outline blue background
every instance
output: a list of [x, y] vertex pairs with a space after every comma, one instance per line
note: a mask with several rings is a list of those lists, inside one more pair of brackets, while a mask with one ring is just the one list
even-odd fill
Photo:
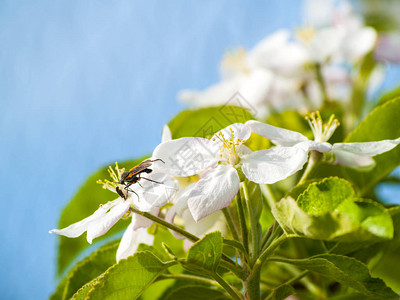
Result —
[[0, 290], [2, 299], [44, 299], [55, 289], [56, 235], [48, 235], [48, 230], [55, 227], [61, 210], [86, 178], [100, 167], [112, 162], [138, 157], [151, 152], [159, 142], [162, 126], [185, 106], [176, 101], [176, 92], [186, 88], [204, 88], [219, 79], [218, 65], [224, 52], [241, 44], [248, 49], [265, 36], [282, 27], [291, 28], [301, 24], [300, 1], [294, 0], [256, 1], [185, 1], [177, 2], [157, 1], [0, 1], [0, 157], [1, 207], [0, 230]]

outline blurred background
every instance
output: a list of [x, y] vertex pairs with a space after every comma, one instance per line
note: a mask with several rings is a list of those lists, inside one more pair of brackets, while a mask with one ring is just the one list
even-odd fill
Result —
[[[0, 165], [2, 216], [0, 220], [0, 287], [2, 299], [43, 299], [48, 297], [56, 287], [55, 271], [57, 236], [48, 234], [48, 230], [56, 227], [61, 210], [89, 175], [104, 165], [149, 154], [160, 141], [162, 126], [187, 106], [178, 102], [176, 96], [178, 91], [189, 88], [203, 89], [219, 79], [218, 65], [224, 53], [239, 46], [250, 48], [264, 37], [281, 28], [294, 29], [304, 23], [303, 2], [295, 0], [246, 1], [184, 1], [180, 2], [140, 1], [21, 1], [1, 0], [0, 5], [0, 102]], [[400, 70], [395, 64], [387, 65], [386, 78], [376, 94], [398, 86]], [[400, 196], [399, 190], [382, 187], [381, 192], [387, 199], [396, 193]]]

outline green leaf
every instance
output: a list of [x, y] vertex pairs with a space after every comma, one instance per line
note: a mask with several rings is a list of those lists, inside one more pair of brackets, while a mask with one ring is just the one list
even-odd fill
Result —
[[182, 112], [170, 121], [168, 125], [171, 131], [173, 139], [184, 137], [200, 137], [209, 138], [215, 133], [233, 123], [242, 123], [254, 119], [250, 112], [240, 107], [234, 106], [229, 106], [210, 107], [193, 110], [186, 110]]
[[232, 299], [222, 292], [217, 290], [199, 286], [186, 286], [175, 291], [169, 295], [166, 299], [167, 300], [202, 300], [206, 299], [211, 300], [215, 300]]
[[[400, 97], [391, 101], [389, 101], [373, 110], [355, 129], [354, 131], [347, 136], [345, 142], [363, 142], [378, 141], [388, 139], [395, 139], [400, 137]], [[400, 164], [400, 147], [397, 147], [390, 151], [374, 157], [376, 165], [371, 171], [365, 172], [358, 172], [349, 168], [345, 168], [347, 175], [360, 191], [361, 195], [365, 193], [370, 189], [375, 186], [375, 184], [385, 177]]]
[[66, 278], [60, 283], [60, 289], [62, 285], [62, 291], [59, 297], [53, 299], [70, 299], [81, 287], [95, 278], [99, 276], [104, 272], [111, 266], [116, 263], [116, 253], [119, 243], [117, 242], [103, 247], [98, 250], [82, 261], [77, 264], [70, 272]]
[[329, 254], [324, 255], [320, 255], [305, 259], [280, 259], [279, 261], [295, 265], [308, 270], [319, 273], [324, 276], [328, 277], [344, 285], [354, 289], [373, 299], [397, 299], [400, 297], [388, 287], [386, 285], [382, 279], [371, 277], [367, 266], [353, 258], [345, 256]]
[[[89, 216], [99, 207], [99, 205], [115, 199], [117, 195], [109, 191], [102, 189], [100, 185], [96, 183], [97, 180], [102, 179], [109, 179], [109, 175], [106, 168], [102, 168], [91, 176], [89, 178], [81, 187], [73, 198], [63, 210], [59, 222], [59, 228], [64, 228]], [[82, 251], [91, 246], [86, 239], [86, 234], [84, 234], [77, 238], [68, 238], [61, 235], [58, 250], [58, 274], [61, 274], [66, 268]], [[93, 243], [97, 242], [104, 238], [116, 233], [127, 227], [129, 221], [121, 220], [105, 235], [94, 240]], [[139, 163], [144, 159], [140, 159], [135, 161], [130, 161], [120, 164], [120, 167], [124, 167], [129, 168]]]
[[143, 293], [145, 289], [153, 283], [161, 273], [162, 273], [169, 267], [177, 263], [177, 262], [162, 263], [153, 253], [145, 251], [147, 252], [137, 252], [132, 256], [122, 260], [117, 264], [108, 269], [108, 270], [99, 277], [89, 293], [87, 299], [136, 299]]
[[308, 187], [298, 198], [297, 202], [290, 196], [281, 200], [272, 208], [272, 212], [276, 219], [284, 230], [288, 233], [315, 239], [338, 241], [344, 242], [379, 241], [382, 239], [391, 239], [393, 236], [393, 222], [388, 212], [379, 204], [375, 202], [356, 198], [350, 183], [343, 179], [333, 177], [317, 182], [311, 183]]
[[198, 269], [215, 272], [217, 268], [222, 255], [223, 245], [223, 238], [220, 232], [216, 231], [208, 234], [203, 238], [192, 245], [188, 251], [187, 255], [186, 260], [187, 265], [194, 269]]
[[294, 289], [291, 285], [287, 284], [284, 284], [274, 289], [265, 299], [266, 300], [281, 300], [285, 299], [289, 296], [295, 294], [295, 290]]
[[87, 299], [88, 293], [92, 290], [93, 286], [97, 283], [97, 279], [98, 278], [94, 279], [90, 282], [86, 284], [82, 287], [73, 295], [72, 299], [75, 300], [83, 300]]
[[328, 178], [321, 181], [310, 184], [306, 190], [298, 197], [297, 202], [299, 206], [302, 210], [310, 215], [315, 216], [320, 216], [325, 214], [333, 210], [346, 199], [350, 199], [354, 197], [354, 192], [352, 187], [350, 183], [345, 180], [338, 178]]

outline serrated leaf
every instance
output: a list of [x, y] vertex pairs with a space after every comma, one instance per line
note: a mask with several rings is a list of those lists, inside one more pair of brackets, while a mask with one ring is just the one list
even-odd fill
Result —
[[87, 299], [136, 299], [144, 292], [146, 288], [154, 282], [160, 274], [164, 272], [169, 267], [177, 263], [174, 261], [167, 263], [161, 262], [153, 253], [146, 251], [144, 252], [136, 252], [134, 255], [122, 260], [117, 264], [108, 269], [108, 270], [99, 277], [88, 294]]
[[95, 279], [90, 282], [86, 284], [77, 291], [72, 297], [73, 300], [83, 300], [87, 299], [88, 293], [92, 290], [93, 286], [97, 283], [97, 279]]
[[205, 300], [203, 299], [212, 300], [219, 300], [232, 299], [222, 292], [217, 290], [199, 286], [187, 286], [182, 288], [181, 288], [171, 293], [166, 299], [167, 300]]
[[101, 248], [82, 261], [77, 264], [69, 273], [61, 283], [60, 286], [63, 285], [62, 292], [58, 298], [52, 298], [55, 299], [62, 299], [64, 300], [69, 299], [83, 286], [87, 283], [99, 276], [104, 272], [111, 266], [116, 263], [116, 253], [119, 243], [119, 242], [108, 245]]
[[[117, 198], [115, 194], [109, 191], [102, 189], [100, 185], [96, 183], [97, 180], [102, 179], [109, 179], [109, 175], [106, 167], [98, 171], [88, 178], [86, 182], [82, 185], [76, 194], [63, 210], [59, 222], [59, 228], [64, 228], [87, 217], [93, 213], [100, 205]], [[61, 274], [72, 261], [84, 250], [90, 246], [86, 239], [86, 234], [84, 234], [77, 238], [68, 238], [61, 235], [58, 250], [58, 268], [57, 273]], [[128, 221], [121, 220], [105, 235], [94, 240], [93, 243], [97, 242], [104, 238], [116, 233], [120, 231], [128, 226]], [[120, 164], [120, 167], [126, 167], [128, 168], [141, 162], [144, 159], [140, 159], [135, 161], [130, 161]]]
[[311, 183], [308, 187], [298, 198], [297, 203], [293, 198], [289, 197], [282, 199], [272, 208], [272, 212], [283, 229], [288, 233], [311, 238], [331, 241], [352, 242], [379, 241], [382, 239], [391, 239], [393, 236], [393, 222], [388, 212], [379, 204], [375, 202], [362, 199], [356, 199], [355, 195], [350, 183], [343, 179], [332, 177], [334, 178], [327, 178], [318, 182]]
[[305, 259], [282, 259], [281, 262], [289, 263], [308, 270], [319, 273], [324, 276], [328, 277], [344, 285], [354, 289], [373, 299], [397, 299], [400, 297], [388, 287], [386, 285], [382, 279], [371, 277], [367, 266], [353, 258], [345, 256], [328, 254], [324, 255], [320, 255]]
[[[400, 137], [400, 98], [397, 98], [377, 107], [356, 127], [354, 131], [347, 136], [345, 142], [364, 142], [377, 141], [389, 139], [395, 139]], [[362, 194], [366, 192], [378, 182], [385, 177], [400, 164], [400, 148], [399, 146], [390, 151], [374, 157], [376, 165], [371, 171], [365, 172], [358, 172], [348, 168], [345, 169], [348, 176], [356, 185]]]
[[170, 121], [168, 125], [171, 131], [173, 139], [184, 137], [199, 137], [210, 138], [215, 133], [233, 123], [243, 123], [254, 118], [247, 109], [235, 106], [219, 106], [215, 107], [211, 107], [192, 110], [186, 110], [180, 113]]
[[216, 231], [217, 232], [210, 233], [206, 235], [200, 240], [193, 244], [188, 251], [186, 259], [186, 263], [192, 268], [215, 272], [218, 266], [219, 262], [221, 258], [223, 247], [223, 238], [220, 232]]

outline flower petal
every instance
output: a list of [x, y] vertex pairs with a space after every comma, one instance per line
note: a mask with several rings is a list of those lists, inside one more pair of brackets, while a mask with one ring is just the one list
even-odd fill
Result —
[[[172, 206], [168, 211], [165, 216], [165, 221], [169, 223], [174, 224], [174, 222], [176, 215], [175, 206]], [[186, 238], [182, 235], [173, 230], [169, 229], [168, 229], [173, 236], [177, 239], [182, 240]]]
[[[140, 228], [148, 228], [155, 222], [141, 215], [137, 214], [133, 214], [132, 217], [133, 230], [136, 230]], [[160, 211], [160, 208], [154, 208], [149, 212], [153, 215], [157, 217]]]
[[229, 205], [236, 195], [240, 186], [240, 181], [237, 172], [232, 166], [220, 165], [207, 172], [203, 178], [198, 181], [189, 196], [188, 205], [193, 217], [196, 222], [216, 211]]
[[136, 252], [138, 247], [141, 242], [148, 245], [152, 245], [154, 240], [154, 236], [148, 233], [146, 228], [142, 228], [135, 230], [133, 228], [132, 222], [128, 227], [124, 233], [118, 248], [116, 256], [117, 262], [132, 255]]
[[172, 134], [168, 125], [164, 125], [162, 133], [162, 136], [161, 141], [164, 142], [172, 140]]
[[349, 152], [355, 154], [366, 156], [374, 156], [388, 151], [392, 149], [397, 146], [400, 142], [400, 138], [393, 140], [385, 140], [374, 142], [349, 143], [335, 143], [332, 148], [332, 150], [335, 154], [337, 150]]
[[54, 233], [65, 236], [70, 238], [74, 238], [79, 236], [87, 230], [91, 222], [93, 222], [103, 217], [107, 212], [109, 208], [113, 206], [115, 202], [119, 203], [122, 199], [120, 198], [115, 199], [117, 200], [112, 201], [100, 206], [92, 215], [63, 229], [54, 229], [49, 231], [49, 233]]
[[354, 143], [337, 143], [332, 146], [332, 151], [335, 155], [335, 163], [361, 170], [367, 171], [371, 169], [375, 166], [375, 161], [371, 157], [388, 151], [392, 149], [397, 146], [400, 142], [400, 138], [394, 140], [384, 140], [376, 142]]
[[217, 162], [217, 153], [219, 149], [217, 149], [214, 143], [207, 139], [203, 138], [199, 138], [187, 137], [162, 143], [157, 146], [153, 153], [153, 157], [156, 159], [161, 159], [166, 163], [162, 167], [163, 171], [174, 176], [181, 176], [183, 177], [195, 175], [205, 169]]
[[335, 151], [334, 152], [335, 156], [335, 160], [334, 164], [338, 164], [356, 169], [360, 171], [368, 171], [372, 169], [376, 164], [374, 160], [370, 156], [366, 156], [360, 155], [345, 151], [337, 150]]
[[141, 176], [140, 185], [136, 185], [134, 190], [137, 195], [132, 195], [132, 201], [136, 208], [142, 211], [150, 211], [156, 207], [160, 207], [172, 200], [178, 190], [178, 186], [176, 181], [168, 174], [162, 173], [156, 173], [152, 173]]
[[308, 158], [307, 152], [299, 147], [275, 147], [273, 148], [254, 152], [247, 157], [243, 159], [242, 171], [249, 180], [259, 184], [272, 184], [286, 178], [300, 170], [306, 162]]
[[257, 121], [252, 120], [245, 123], [245, 124], [250, 127], [251, 131], [264, 137], [270, 140], [277, 145], [282, 146], [292, 146], [298, 143], [308, 141], [307, 137], [297, 132], [277, 127], [264, 123]]
[[100, 236], [104, 234], [128, 211], [130, 206], [130, 202], [120, 198], [114, 201], [114, 205], [105, 215], [92, 221], [89, 225], [87, 231], [87, 241], [91, 244], [93, 239]]

